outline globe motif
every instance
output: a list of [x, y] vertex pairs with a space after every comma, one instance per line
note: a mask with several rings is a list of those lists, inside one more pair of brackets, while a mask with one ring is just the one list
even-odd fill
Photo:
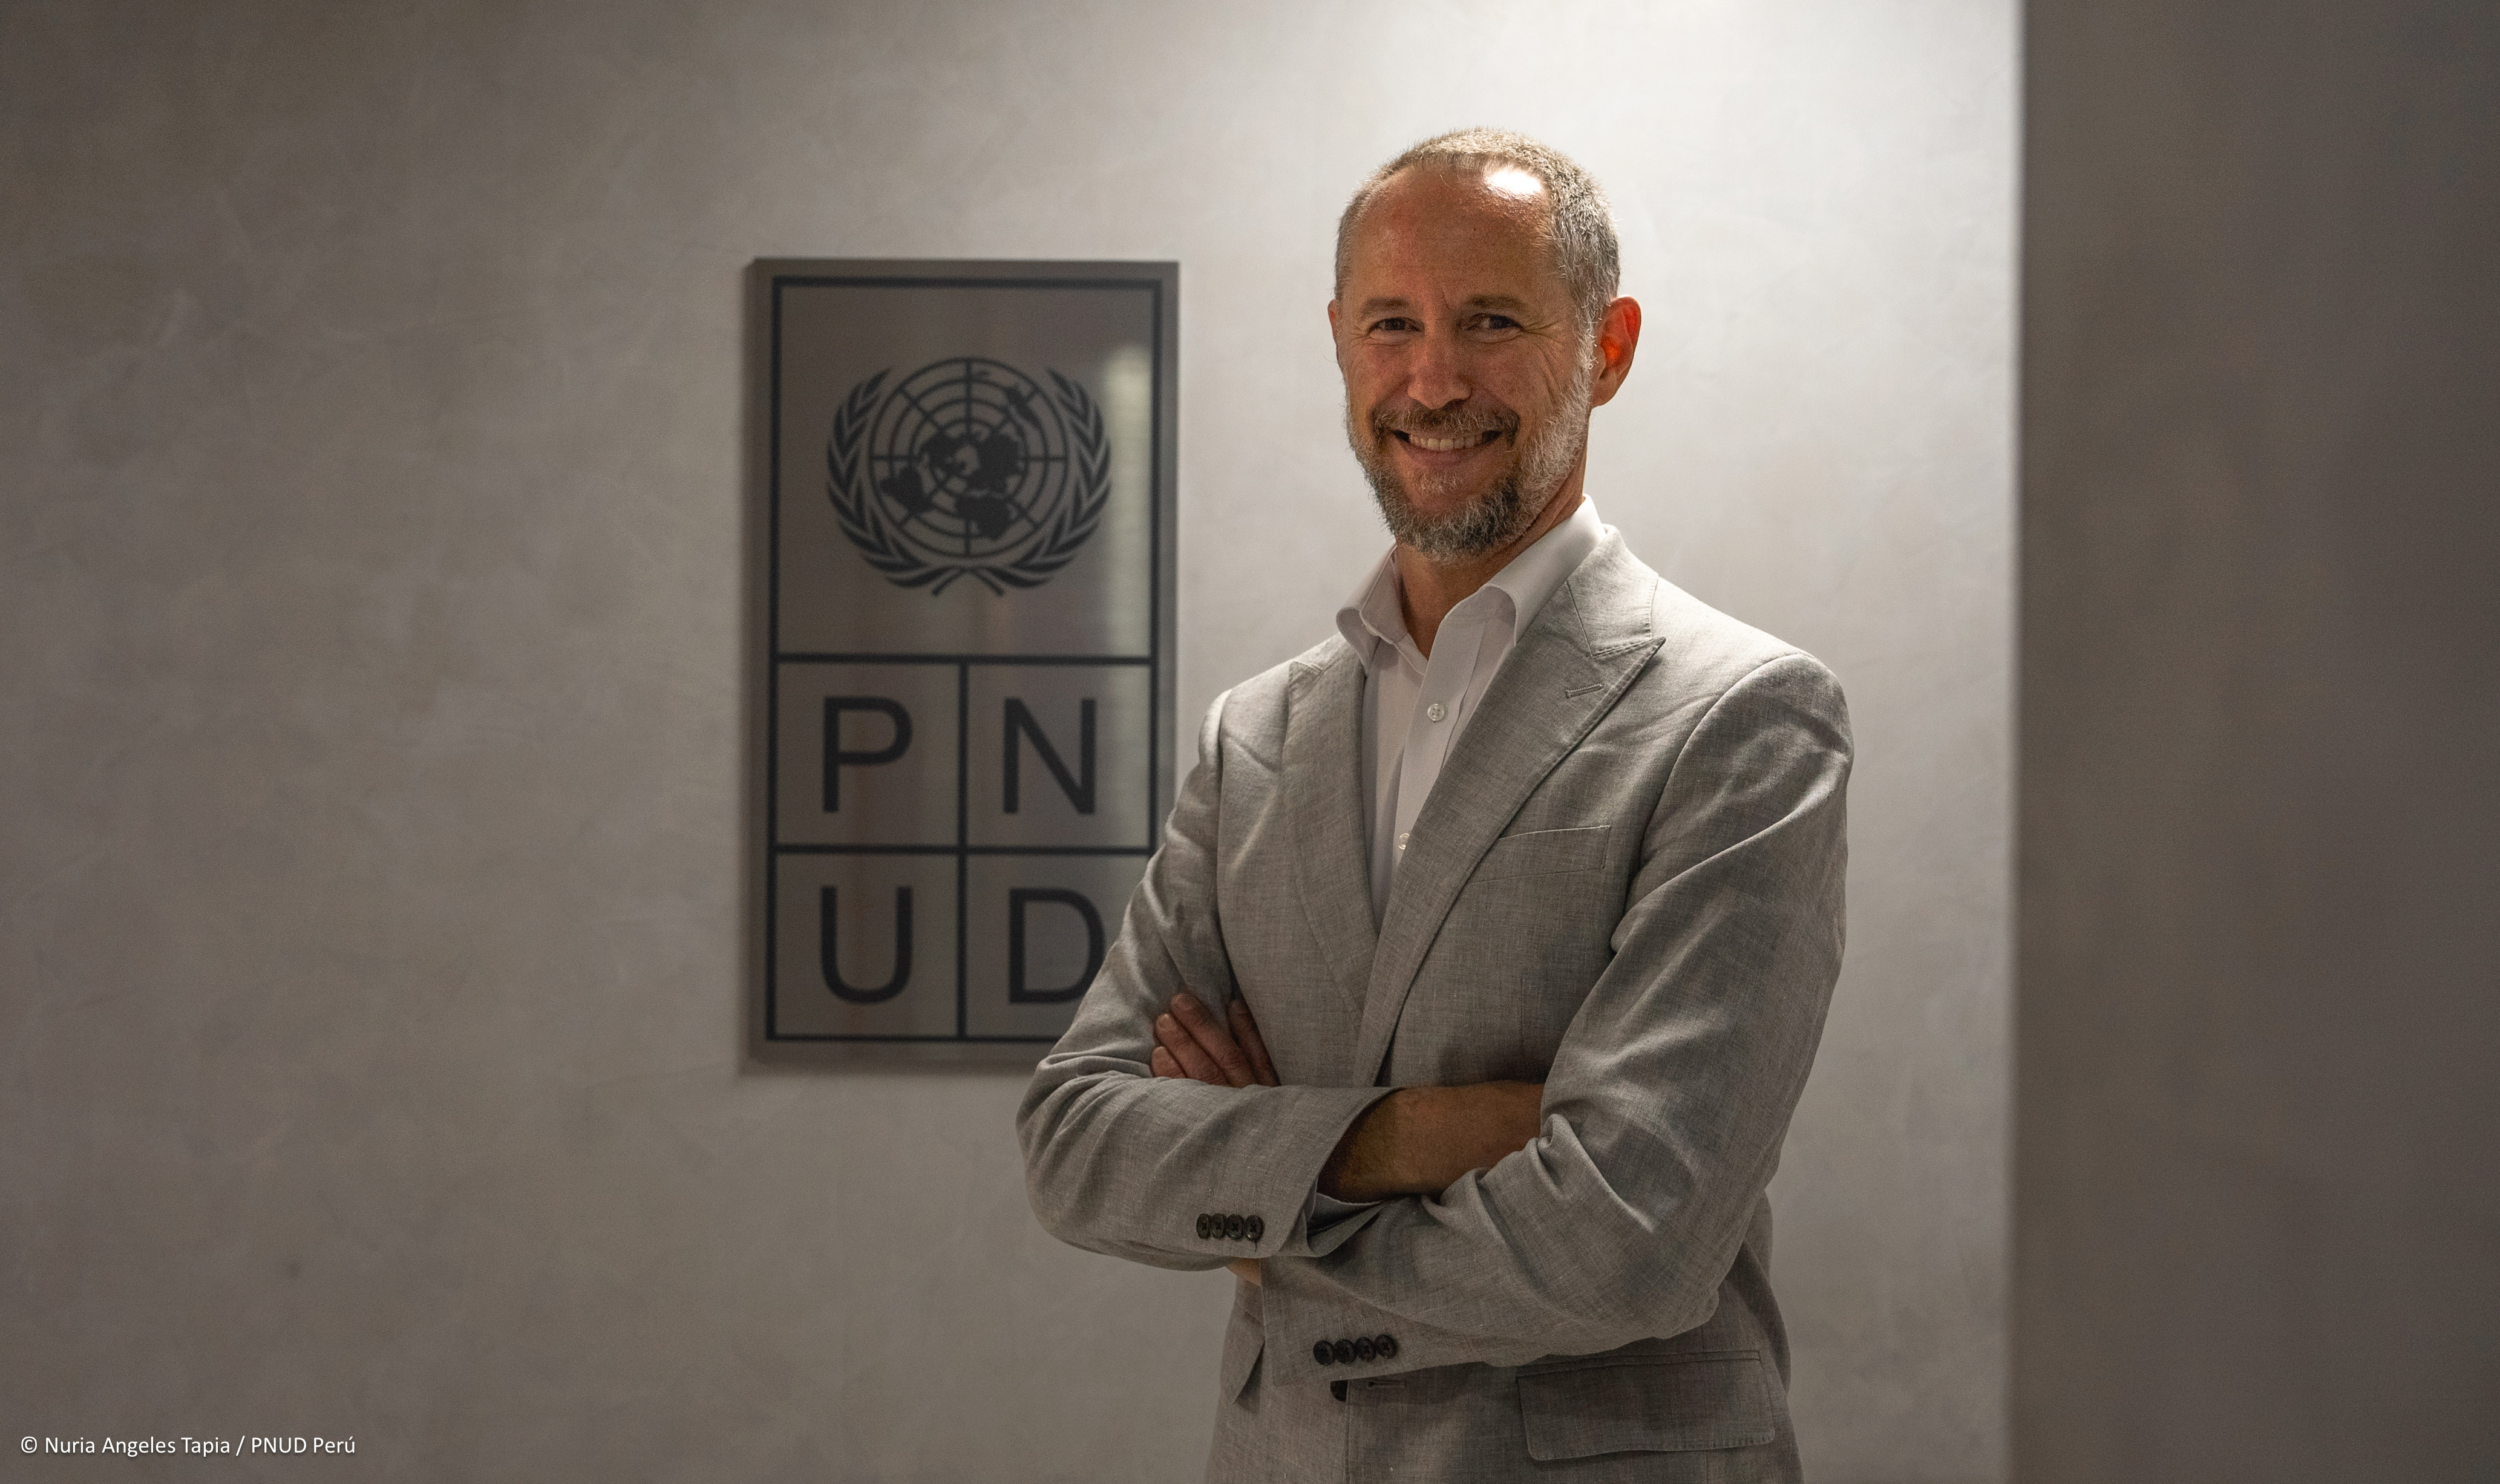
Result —
[[1032, 379], [1003, 363], [978, 357], [956, 357], [930, 364], [893, 386], [876, 410], [868, 435], [868, 478], [893, 535], [937, 562], [963, 563], [1001, 557], [1024, 547], [1048, 526], [1068, 498], [1070, 473], [1067, 432], [1056, 405]]

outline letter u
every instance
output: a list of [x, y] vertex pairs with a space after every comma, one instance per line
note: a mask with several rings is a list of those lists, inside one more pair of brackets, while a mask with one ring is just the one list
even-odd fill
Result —
[[839, 971], [838, 957], [837, 887], [827, 885], [820, 888], [820, 959], [822, 975], [829, 990], [840, 1001], [857, 1005], [875, 1005], [892, 999], [907, 987], [912, 962], [912, 889], [908, 886], [896, 887], [895, 939], [892, 976], [883, 987], [872, 989], [856, 988], [845, 982]]

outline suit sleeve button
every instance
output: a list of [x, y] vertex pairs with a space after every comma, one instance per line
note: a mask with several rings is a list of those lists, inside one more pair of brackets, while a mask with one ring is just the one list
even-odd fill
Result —
[[1335, 1361], [1341, 1364], [1353, 1364], [1356, 1358], [1356, 1348], [1352, 1341], [1347, 1339], [1337, 1339], [1332, 1346]]
[[1357, 1360], [1367, 1363], [1373, 1361], [1376, 1355], [1375, 1341], [1369, 1336], [1360, 1336], [1353, 1342]]
[[1334, 1364], [1335, 1356], [1330, 1341], [1322, 1340], [1316, 1342], [1313, 1347], [1313, 1356], [1316, 1363], [1324, 1367]]
[[1382, 1333], [1372, 1342], [1379, 1360], [1393, 1360], [1398, 1352], [1398, 1345], [1394, 1336]]
[[1237, 1240], [1243, 1237], [1245, 1229], [1243, 1218], [1236, 1214], [1228, 1214], [1223, 1219], [1224, 1228], [1223, 1235], [1227, 1239]]
[[1256, 1215], [1252, 1215], [1246, 1221], [1245, 1232], [1247, 1238], [1255, 1243], [1264, 1238], [1264, 1219]]
[[1209, 1214], [1201, 1213], [1197, 1217], [1196, 1228], [1200, 1239], [1209, 1239], [1212, 1235], [1213, 1220]]

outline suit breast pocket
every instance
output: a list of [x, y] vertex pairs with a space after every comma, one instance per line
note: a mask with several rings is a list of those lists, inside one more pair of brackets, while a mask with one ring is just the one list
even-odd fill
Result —
[[1607, 884], [1600, 875], [1607, 864], [1611, 826], [1523, 832], [1498, 839], [1477, 862], [1443, 926], [1440, 949], [1464, 948], [1470, 971], [1481, 973], [1489, 965], [1512, 965], [1538, 980], [1558, 975], [1584, 992], [1599, 968], [1620, 908], [1609, 909]]
[[1519, 876], [1571, 874], [1595, 869], [1603, 864], [1612, 825], [1542, 830], [1503, 836], [1493, 842], [1468, 879], [1473, 883]]

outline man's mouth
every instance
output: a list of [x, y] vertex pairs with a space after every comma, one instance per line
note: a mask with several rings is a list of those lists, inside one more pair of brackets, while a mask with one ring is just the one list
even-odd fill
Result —
[[1417, 447], [1435, 452], [1453, 452], [1484, 445], [1493, 442], [1500, 436], [1499, 429], [1489, 429], [1480, 433], [1452, 436], [1436, 436], [1392, 429], [1398, 437]]

